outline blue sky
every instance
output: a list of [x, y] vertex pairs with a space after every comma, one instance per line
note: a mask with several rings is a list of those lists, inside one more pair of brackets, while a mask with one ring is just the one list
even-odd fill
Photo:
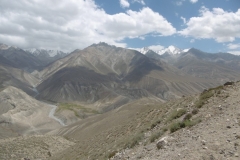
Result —
[[66, 51], [71, 51], [77, 48], [82, 49], [94, 43], [103, 42], [122, 47], [131, 48], [137, 48], [148, 47], [158, 49], [162, 49], [172, 45], [184, 49], [193, 47], [208, 52], [229, 52], [240, 55], [240, 0], [71, 0], [67, 1], [63, 0], [44, 0], [38, 1], [26, 0], [12, 1], [10, 4], [8, 0], [0, 0], [0, 43], [4, 43], [17, 46], [25, 49], [30, 48], [35, 48], [58, 49]]
[[[210, 0], [200, 0], [196, 1], [184, 0], [146, 0], [140, 1], [128, 0], [129, 6], [122, 7], [120, 0], [112, 0], [110, 3], [104, 0], [96, 0], [96, 3], [101, 7], [109, 14], [116, 14], [122, 12], [126, 12], [127, 10], [131, 10], [138, 11], [145, 7], [150, 7], [153, 11], [158, 13], [171, 23], [173, 27], [175, 27], [177, 31], [184, 29], [187, 25], [185, 24], [190, 18], [195, 17], [200, 17], [200, 11], [203, 6], [211, 10], [214, 8], [220, 8], [227, 12], [237, 12], [240, 7], [240, 0], [216, 0], [218, 1]], [[233, 47], [236, 51], [240, 50], [240, 40], [239, 37], [234, 40], [236, 41], [228, 42], [218, 42], [212, 38], [200, 38], [192, 36], [185, 36], [177, 34], [174, 34], [170, 36], [152, 36], [151, 34], [147, 34], [142, 36], [145, 39], [137, 38], [126, 38], [120, 42], [127, 43], [128, 47], [136, 48], [140, 48], [145, 46], [160, 45], [166, 47], [173, 45], [182, 49], [194, 47], [202, 50], [208, 52], [226, 52], [230, 50], [234, 50], [228, 47], [229, 44], [237, 44], [239, 47]], [[240, 28], [240, 23], [238, 23], [238, 24]]]

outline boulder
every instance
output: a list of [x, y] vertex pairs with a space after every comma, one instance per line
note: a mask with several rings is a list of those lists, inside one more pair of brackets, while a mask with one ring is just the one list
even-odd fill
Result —
[[168, 142], [167, 141], [168, 137], [164, 137], [158, 141], [156, 145], [158, 149], [164, 149]]

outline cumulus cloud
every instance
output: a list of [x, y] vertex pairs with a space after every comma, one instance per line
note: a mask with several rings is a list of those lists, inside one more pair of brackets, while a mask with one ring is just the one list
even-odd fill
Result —
[[182, 1], [177, 1], [176, 4], [177, 6], [181, 6], [183, 4], [184, 0], [180, 0]]
[[154, 51], [160, 51], [164, 49], [165, 49], [165, 47], [161, 45], [152, 45], [144, 48], [130, 48], [128, 49], [132, 49], [140, 52], [144, 54], [146, 53], [146, 49], [145, 51], [146, 48], [149, 49], [150, 49]]
[[130, 5], [128, 1], [126, 0], [120, 0], [120, 3], [121, 7], [126, 8], [128, 8]]
[[[183, 2], [184, 4], [186, 0], [179, 0], [174, 3], [178, 6], [182, 6], [183, 4]], [[199, 1], [197, 0], [188, 0], [192, 3], [195, 3]]]
[[59, 49], [69, 51], [79, 48], [83, 48], [89, 45], [103, 41], [113, 45], [124, 47], [126, 47], [126, 43], [120, 43], [120, 41], [126, 38], [136, 38], [141, 37], [147, 34], [155, 34], [165, 36], [174, 34], [176, 30], [163, 16], [147, 7], [142, 9], [143, 10], [135, 11], [129, 10], [124, 13], [120, 13], [111, 15], [107, 14], [103, 9], [96, 5], [93, 0], [67, 0], [69, 1], [61, 0], [56, 1], [42, 0], [34, 1], [30, 0], [18, 1], [12, 1], [10, 4], [8, 0], [1, 0], [0, 13], [0, 42], [24, 48], [30, 48], [34, 47], [36, 48], [43, 47], [49, 49]]
[[143, 5], [145, 5], [145, 4], [144, 0], [133, 0], [133, 2], [137, 2]]
[[240, 44], [235, 44], [231, 43], [227, 45], [228, 49], [235, 49], [240, 48]]
[[112, 37], [119, 40], [123, 39], [124, 37], [135, 38], [139, 37], [141, 35], [146, 35], [144, 34], [155, 32], [164, 36], [168, 36], [173, 34], [177, 31], [176, 30], [165, 18], [158, 13], [151, 10], [150, 8], [146, 7], [139, 11], [135, 11], [129, 10], [125, 13], [121, 13], [113, 15], [108, 15], [105, 22], [100, 25], [99, 32], [103, 33], [109, 37]]
[[154, 51], [157, 51], [162, 50], [166, 47], [159, 45], [151, 45], [153, 46], [149, 46], [148, 48]]
[[232, 12], [224, 11], [223, 9], [219, 8], [213, 8], [213, 10], [209, 10], [208, 8], [204, 7], [200, 8], [200, 13], [199, 17], [194, 17], [190, 18], [188, 22], [186, 23], [187, 27], [179, 32], [179, 34], [186, 36], [190, 36], [199, 39], [214, 39], [218, 42], [231, 42], [235, 40], [235, 38], [240, 38], [240, 10], [239, 8], [237, 12]]
[[199, 1], [197, 0], [190, 0], [191, 3], [195, 3]]
[[181, 16], [180, 18], [183, 20], [184, 24], [186, 23], [186, 18], [185, 18]]
[[240, 51], [229, 51], [227, 52], [235, 55], [240, 55]]

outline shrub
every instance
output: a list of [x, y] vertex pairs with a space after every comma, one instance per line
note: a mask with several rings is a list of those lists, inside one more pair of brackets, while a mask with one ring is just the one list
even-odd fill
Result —
[[114, 152], [110, 152], [108, 155], [108, 159], [109, 159], [115, 156], [117, 152], [118, 151], [112, 151]]
[[164, 131], [161, 131], [157, 132], [151, 135], [149, 139], [151, 143], [153, 142], [164, 134]]
[[153, 124], [152, 122], [151, 129], [152, 129], [158, 125], [156, 124], [160, 124], [161, 122], [161, 120], [159, 120], [155, 121]]
[[201, 108], [209, 98], [211, 98], [214, 94], [215, 93], [220, 94], [222, 89], [225, 87], [222, 86], [217, 86], [219, 87], [211, 88], [205, 91], [200, 94], [199, 99], [195, 104], [195, 105], [197, 108]]
[[192, 118], [192, 114], [190, 113], [188, 113], [188, 115], [187, 113], [183, 119], [185, 121], [186, 120], [190, 120]]
[[170, 132], [172, 133], [180, 129], [185, 127], [185, 123], [183, 122], [175, 122], [171, 124], [170, 127]]
[[174, 110], [171, 114], [168, 119], [168, 121], [170, 121], [174, 119], [176, 119], [180, 117], [186, 113], [188, 111], [185, 109], [181, 109], [177, 110]]
[[169, 131], [168, 130], [168, 128], [166, 126], [162, 128], [163, 132]]
[[199, 99], [202, 100], [206, 100], [213, 96], [214, 94], [214, 93], [211, 89], [210, 91], [204, 92], [201, 94]]
[[195, 115], [200, 111], [196, 108], [192, 110], [192, 114]]
[[196, 119], [191, 121], [191, 120], [188, 119], [181, 122], [175, 122], [170, 125], [170, 132], [172, 133], [182, 128], [189, 127], [191, 127], [201, 122], [201, 119]]
[[201, 108], [209, 98], [211, 98], [214, 94], [213, 90], [212, 89], [207, 91], [206, 91], [200, 94], [202, 95], [199, 96], [199, 100], [195, 103], [196, 108]]
[[186, 127], [191, 127], [201, 122], [201, 119], [196, 119], [191, 121], [189, 120], [185, 120], [184, 123]]
[[204, 101], [202, 100], [198, 100], [195, 104], [196, 109], [197, 108], [201, 108], [204, 104]]
[[135, 146], [143, 139], [144, 135], [143, 133], [137, 133], [137, 134], [133, 136], [128, 139], [126, 145], [125, 143], [125, 148], [133, 148]]

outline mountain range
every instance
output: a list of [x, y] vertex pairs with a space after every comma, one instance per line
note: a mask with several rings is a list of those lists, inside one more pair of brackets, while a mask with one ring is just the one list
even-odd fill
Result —
[[34, 48], [30, 49], [26, 49], [24, 50], [25, 52], [30, 53], [34, 55], [36, 57], [41, 61], [44, 63], [49, 64], [52, 62], [53, 62], [66, 56], [69, 53], [62, 52], [64, 51], [55, 50], [39, 49]]
[[[240, 80], [240, 57], [227, 53], [207, 53], [194, 48], [182, 50], [172, 46], [159, 51], [155, 51], [145, 48], [140, 51], [118, 47], [102, 42], [97, 44], [93, 44], [81, 50], [77, 49], [68, 54], [60, 51], [37, 49], [24, 50], [17, 47], [0, 44], [0, 159], [79, 159], [113, 159], [117, 160], [130, 158], [131, 159], [159, 159], [159, 151], [165, 160], [169, 156], [173, 159], [179, 156], [193, 158], [189, 154], [184, 152], [187, 146], [193, 149], [194, 155], [220, 158], [233, 156], [239, 149], [231, 143], [224, 148], [225, 141], [233, 141], [235, 145], [240, 137], [236, 138], [238, 131], [239, 116], [237, 112], [238, 96], [240, 92], [240, 84], [231, 82]], [[211, 140], [210, 133], [217, 133], [216, 137], [220, 140], [219, 143]], [[21, 146], [30, 146], [29, 151], [23, 150]], [[173, 155], [174, 150], [182, 153], [177, 156]], [[207, 151], [210, 155], [197, 153]], [[232, 153], [224, 151], [230, 149]], [[207, 125], [208, 130], [204, 130]], [[225, 130], [228, 134], [226, 138]]]
[[169, 64], [162, 60], [154, 59], [142, 54], [138, 51], [126, 49], [109, 45], [105, 43], [101, 43], [97, 44], [94, 44], [82, 50], [76, 50], [64, 58], [53, 63], [38, 73], [39, 77], [43, 80], [37, 87], [40, 93], [37, 98], [54, 102], [69, 103], [77, 102], [86, 105], [92, 104], [102, 111], [107, 111], [120, 106], [130, 101], [144, 97], [150, 97], [164, 101], [184, 95], [195, 93], [214, 85], [219, 84], [211, 79], [197, 78], [192, 76]]
[[[101, 43], [92, 45], [82, 50], [76, 50], [67, 55], [63, 52], [59, 51], [34, 49], [28, 50], [23, 50], [19, 48], [1, 44], [0, 54], [3, 58], [0, 65], [5, 67], [23, 70], [21, 76], [15, 73], [15, 79], [6, 69], [2, 71], [3, 79], [1, 84], [4, 86], [11, 85], [22, 89], [31, 95], [35, 95], [34, 88], [38, 89], [37, 98], [46, 101], [50, 101], [56, 103], [76, 103], [86, 106], [90, 106], [101, 112], [105, 112], [121, 106], [131, 101], [145, 97], [150, 97], [160, 101], [164, 101], [199, 92], [207, 88], [221, 84], [227, 81], [233, 81], [239, 79], [239, 63], [240, 57], [226, 53], [220, 53], [212, 54], [203, 52], [194, 48], [182, 50], [172, 46], [156, 52], [146, 48], [141, 49], [142, 53], [132, 49], [127, 49], [106, 44], [102, 41]], [[14, 85], [14, 79], [19, 80]], [[29, 78], [23, 78], [22, 74], [28, 77]]]

